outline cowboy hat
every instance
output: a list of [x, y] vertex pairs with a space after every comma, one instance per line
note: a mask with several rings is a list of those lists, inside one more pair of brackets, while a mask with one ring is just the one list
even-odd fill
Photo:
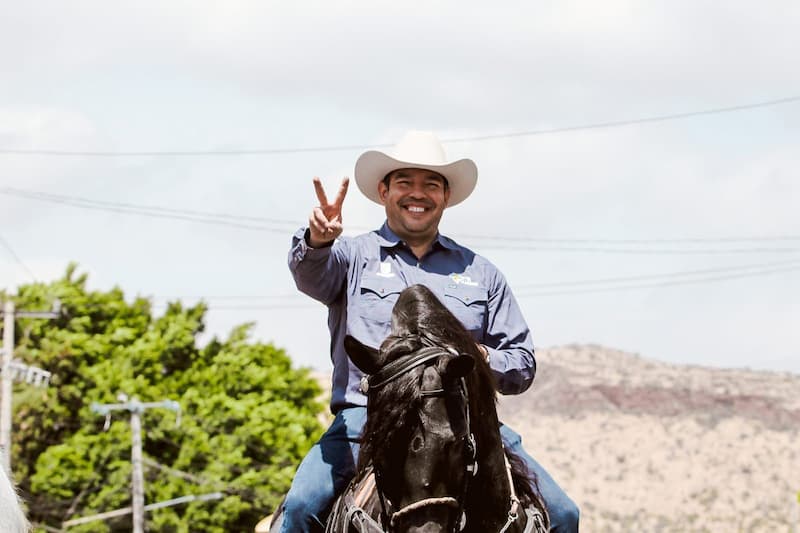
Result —
[[463, 159], [448, 163], [445, 158], [444, 148], [439, 140], [431, 133], [427, 132], [412, 131], [407, 133], [391, 151], [391, 155], [375, 150], [366, 151], [358, 159], [355, 166], [355, 181], [362, 193], [371, 200], [382, 205], [378, 190], [378, 184], [391, 172], [399, 169], [418, 168], [433, 171], [445, 177], [450, 189], [449, 207], [456, 205], [466, 199], [474, 190], [477, 179], [477, 167], [471, 159]]

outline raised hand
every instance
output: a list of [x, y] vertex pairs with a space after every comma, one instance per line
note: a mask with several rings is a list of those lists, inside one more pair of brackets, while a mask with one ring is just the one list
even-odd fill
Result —
[[319, 205], [314, 208], [309, 218], [309, 245], [313, 247], [323, 246], [337, 238], [343, 231], [341, 211], [343, 202], [349, 186], [349, 178], [344, 177], [333, 203], [329, 202], [319, 177], [315, 177], [313, 181]]

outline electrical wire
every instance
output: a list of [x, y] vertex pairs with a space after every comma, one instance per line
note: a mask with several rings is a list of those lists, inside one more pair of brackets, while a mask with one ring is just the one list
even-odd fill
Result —
[[736, 254], [795, 254], [800, 253], [800, 248], [788, 247], [771, 248], [767, 247], [704, 249], [660, 249], [652, 248], [648, 249], [636, 248], [616, 248], [573, 246], [526, 246], [522, 245], [516, 246], [489, 243], [482, 245], [472, 245], [471, 247], [477, 250], [486, 249], [498, 250], [540, 252], [569, 252], [615, 254], [656, 255], [713, 255]]
[[546, 296], [581, 294], [604, 292], [619, 292], [629, 290], [654, 289], [670, 286], [700, 284], [704, 284], [742, 278], [757, 277], [781, 273], [792, 272], [800, 270], [800, 265], [765, 269], [751, 272], [717, 276], [701, 277], [693, 279], [681, 280], [674, 280], [645, 284], [620, 285], [607, 287], [592, 288], [569, 290], [521, 292], [515, 295], [521, 299], [533, 297]]
[[[166, 150], [132, 151], [70, 150], [38, 149], [16, 149], [4, 148], [0, 149], [0, 155], [65, 156], [96, 157], [145, 157], [222, 156], [273, 155], [372, 149], [390, 148], [391, 144], [357, 144], [355, 145], [332, 145], [326, 146], [250, 149], [224, 150]], [[734, 112], [794, 103], [800, 100], [800, 95], [746, 104], [677, 113], [656, 115], [647, 117], [610, 121], [572, 126], [449, 138], [442, 139], [446, 143], [471, 142], [564, 133], [585, 130], [607, 129], [640, 124], [661, 122], [710, 115]]]
[[4, 194], [86, 209], [125, 214], [130, 214], [155, 218], [168, 219], [186, 221], [244, 229], [285, 234], [289, 230], [261, 225], [245, 224], [214, 217], [209, 215], [196, 216], [184, 211], [184, 215], [178, 210], [167, 210], [163, 208], [153, 209], [145, 207], [123, 207], [109, 203], [97, 202], [91, 203], [85, 200], [67, 197], [60, 197], [53, 195], [47, 196], [40, 193], [24, 194], [4, 188], [0, 190], [0, 194]]
[[[678, 255], [768, 253], [799, 253], [800, 248], [769, 248], [759, 247], [751, 248], [704, 250], [610, 248], [591, 246], [563, 246], [558, 243], [578, 244], [582, 243], [623, 245], [627, 246], [677, 244], [729, 244], [738, 243], [792, 241], [800, 240], [800, 236], [788, 235], [777, 236], [666, 239], [551, 239], [484, 235], [455, 235], [460, 239], [472, 239], [498, 241], [486, 243], [477, 243], [472, 247], [486, 249], [547, 252], [551, 251], [629, 254], [655, 254]], [[231, 227], [235, 228], [285, 234], [300, 226], [297, 221], [224, 213], [216, 213], [128, 203], [112, 202], [6, 187], [2, 187], [0, 194], [88, 209], [143, 216], [178, 220]], [[239, 222], [257, 221], [272, 225], [257, 225]], [[352, 229], [363, 229], [356, 226], [348, 226]], [[284, 229], [273, 224], [286, 225]]]
[[[620, 292], [630, 290], [655, 289], [671, 286], [699, 284], [706, 284], [737, 279], [767, 276], [780, 273], [794, 272], [800, 270], [800, 262], [781, 267], [764, 268], [748, 272], [741, 272], [715, 276], [703, 276], [690, 279], [657, 281], [650, 283], [626, 284], [619, 284], [606, 287], [580, 288], [575, 289], [526, 291], [515, 292], [515, 296], [520, 299], [544, 296], [555, 296], [607, 292]], [[313, 307], [312, 305], [305, 306], [301, 305], [255, 304], [253, 305], [225, 305], [221, 306], [209, 305], [209, 311], [277, 311], [281, 312], [292, 309], [301, 309]], [[583, 281], [579, 282], [570, 282], [575, 284], [588, 283], [598, 283], [598, 281]]]
[[800, 260], [790, 260], [777, 262], [757, 264], [681, 271], [656, 274], [641, 275], [595, 279], [591, 280], [564, 281], [560, 282], [548, 282], [517, 284], [514, 287], [515, 290], [532, 288], [554, 288], [568, 286], [590, 285], [622, 283], [626, 283], [644, 281], [654, 281], [664, 278], [668, 278], [694, 276], [700, 274], [716, 274], [737, 271], [746, 271], [756, 269], [766, 269], [778, 267], [795, 266], [800, 267]]
[[22, 267], [34, 283], [37, 282], [37, 278], [26, 264], [16, 253], [7, 240], [0, 235], [0, 243], [20, 266]]

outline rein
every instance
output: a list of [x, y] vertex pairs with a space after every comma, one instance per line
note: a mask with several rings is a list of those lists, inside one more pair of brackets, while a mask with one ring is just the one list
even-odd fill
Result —
[[[498, 533], [505, 533], [519, 517], [519, 512], [520, 501], [516, 494], [513, 482], [512, 471], [510, 463], [504, 452], [504, 458], [510, 493], [510, 505], [506, 522]], [[524, 511], [527, 519], [525, 528], [523, 533], [541, 532], [543, 533], [547, 531], [544, 525], [544, 518], [542, 514], [536, 507], [532, 508], [525, 508]]]

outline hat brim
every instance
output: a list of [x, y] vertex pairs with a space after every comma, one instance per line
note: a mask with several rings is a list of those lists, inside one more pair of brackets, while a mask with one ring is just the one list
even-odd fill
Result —
[[471, 159], [463, 159], [443, 165], [429, 165], [422, 163], [397, 160], [381, 152], [372, 150], [363, 153], [356, 162], [354, 175], [356, 183], [362, 193], [369, 199], [379, 204], [383, 205], [378, 192], [378, 185], [391, 171], [408, 168], [417, 168], [429, 170], [439, 173], [447, 179], [450, 192], [450, 196], [447, 207], [451, 207], [465, 200], [474, 190], [477, 180], [477, 167]]

